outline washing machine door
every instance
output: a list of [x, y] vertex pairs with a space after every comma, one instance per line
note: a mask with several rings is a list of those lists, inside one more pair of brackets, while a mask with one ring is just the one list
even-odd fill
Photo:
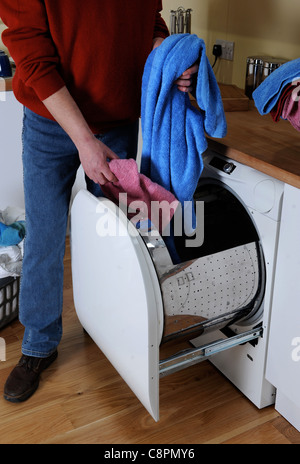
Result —
[[75, 197], [71, 212], [71, 249], [74, 301], [77, 314], [81, 324], [156, 421], [159, 417], [159, 347], [163, 326], [163, 307], [159, 282], [150, 256], [138, 232], [121, 210], [110, 201], [103, 198], [98, 199], [83, 189]]

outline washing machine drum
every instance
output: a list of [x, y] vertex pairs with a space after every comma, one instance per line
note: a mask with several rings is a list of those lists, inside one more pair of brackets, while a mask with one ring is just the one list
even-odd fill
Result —
[[194, 198], [196, 202], [202, 202], [204, 206], [204, 243], [199, 247], [186, 246], [190, 239], [183, 234], [174, 237], [176, 248], [180, 256], [182, 264], [164, 274], [161, 282], [164, 304], [165, 323], [164, 330], [164, 341], [186, 333], [189, 337], [195, 332], [200, 333], [223, 328], [234, 323], [244, 323], [253, 319], [261, 311], [265, 284], [265, 270], [262, 250], [255, 226], [248, 212], [241, 202], [225, 185], [218, 181], [205, 179], [199, 183]]

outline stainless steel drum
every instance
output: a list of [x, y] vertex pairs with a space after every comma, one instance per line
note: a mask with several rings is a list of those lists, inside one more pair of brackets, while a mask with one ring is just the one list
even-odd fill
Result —
[[202, 334], [209, 331], [223, 328], [233, 323], [251, 316], [256, 312], [261, 305], [264, 293], [264, 266], [262, 253], [257, 233], [250, 217], [242, 205], [232, 193], [219, 182], [213, 182], [201, 181], [194, 196], [196, 201], [203, 201], [205, 206], [204, 223], [204, 244], [198, 248], [190, 248], [185, 246], [186, 236], [175, 237], [176, 248], [182, 260], [180, 264], [172, 265], [163, 241], [156, 238], [150, 230], [140, 232], [145, 241], [156, 268], [160, 283], [164, 308], [164, 321], [163, 342], [185, 335], [189, 336]]

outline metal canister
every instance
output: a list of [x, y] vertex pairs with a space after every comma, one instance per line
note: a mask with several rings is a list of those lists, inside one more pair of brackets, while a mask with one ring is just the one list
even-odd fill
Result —
[[261, 78], [261, 82], [263, 82], [272, 72], [278, 68], [283, 64], [286, 63], [287, 60], [279, 58], [267, 57], [265, 57], [264, 60]]
[[261, 78], [263, 66], [263, 62], [264, 63], [262, 58], [258, 56], [249, 56], [247, 59], [246, 80], [245, 87], [245, 94], [250, 98], [252, 98], [252, 94], [253, 92], [261, 82]]
[[246, 82], [245, 85], [245, 94], [250, 98], [252, 98], [252, 94], [255, 89], [276, 69], [287, 61], [287, 60], [281, 58], [277, 58], [270, 56], [249, 56], [247, 59]]

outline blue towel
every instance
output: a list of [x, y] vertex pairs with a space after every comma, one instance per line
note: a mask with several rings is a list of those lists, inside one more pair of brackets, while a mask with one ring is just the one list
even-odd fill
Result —
[[17, 221], [10, 225], [5, 225], [4, 223], [0, 222], [0, 246], [4, 246], [4, 247], [17, 245], [19, 243], [24, 239], [25, 235], [25, 221]]
[[[145, 66], [142, 85], [142, 121], [143, 145], [141, 167], [141, 172], [157, 183], [173, 193], [181, 203], [192, 200], [203, 168], [202, 154], [207, 148], [205, 133], [213, 137], [225, 137], [227, 130], [227, 126], [220, 91], [211, 66], [206, 55], [205, 42], [195, 35], [187, 34], [174, 34], [165, 39], [163, 43], [150, 54]], [[174, 82], [180, 76], [198, 60], [199, 68], [196, 85], [196, 99], [201, 111], [191, 105], [188, 94], [179, 91]]]
[[264, 115], [270, 112], [276, 105], [280, 97], [282, 91], [286, 85], [292, 82], [297, 78], [300, 77], [300, 58], [293, 60], [288, 62], [282, 65], [270, 74], [257, 88], [252, 95], [256, 106], [260, 114]]

